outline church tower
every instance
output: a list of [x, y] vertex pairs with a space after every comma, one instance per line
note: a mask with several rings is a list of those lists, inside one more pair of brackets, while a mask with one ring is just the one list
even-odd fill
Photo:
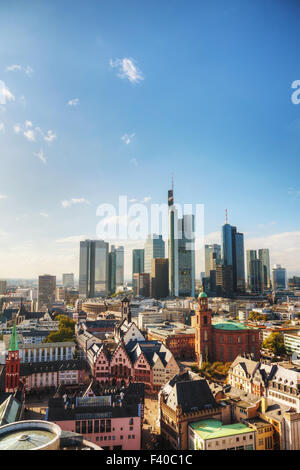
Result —
[[195, 339], [195, 351], [197, 363], [201, 368], [202, 363], [207, 361], [212, 362], [213, 357], [212, 350], [212, 331], [211, 310], [208, 309], [208, 301], [207, 294], [203, 292], [199, 294], [198, 301], [198, 309], [196, 312]]
[[19, 353], [18, 340], [16, 327], [15, 323], [12, 330], [12, 334], [10, 340], [7, 358], [6, 359], [6, 364], [5, 387], [5, 392], [13, 393], [17, 390], [19, 385], [20, 363]]
[[124, 321], [126, 319], [128, 323], [131, 323], [131, 319], [130, 304], [128, 297], [124, 297], [121, 302], [122, 308], [121, 306], [122, 314], [122, 321]]

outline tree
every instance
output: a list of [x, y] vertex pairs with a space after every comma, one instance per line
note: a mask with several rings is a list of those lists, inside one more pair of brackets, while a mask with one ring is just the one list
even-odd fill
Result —
[[75, 321], [64, 315], [58, 315], [55, 320], [59, 322], [58, 329], [59, 330], [51, 332], [43, 341], [44, 343], [63, 342], [73, 341], [74, 340], [75, 328]]
[[272, 351], [275, 355], [280, 356], [286, 354], [286, 350], [284, 344], [284, 338], [282, 334], [281, 333], [273, 332], [263, 341], [262, 346], [265, 349]]

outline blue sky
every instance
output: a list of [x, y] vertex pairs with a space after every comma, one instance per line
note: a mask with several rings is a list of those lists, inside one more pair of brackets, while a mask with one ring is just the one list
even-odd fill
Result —
[[[229, 221], [245, 234], [247, 248], [270, 247], [272, 263], [281, 263], [291, 273], [300, 273], [300, 185], [299, 181], [300, 127], [300, 106], [292, 103], [292, 82], [300, 79], [299, 44], [300, 36], [299, 23], [300, 5], [298, 1], [280, 0], [141, 1], [11, 0], [0, 4], [0, 80], [9, 92], [5, 105], [0, 106], [0, 158], [1, 164], [0, 195], [0, 277], [29, 277], [48, 272], [59, 275], [66, 271], [78, 271], [78, 247], [81, 236], [94, 237], [97, 223], [96, 208], [101, 203], [116, 203], [120, 194], [139, 201], [151, 197], [151, 202], [165, 202], [173, 171], [175, 179], [176, 202], [205, 204], [205, 231], [208, 241], [217, 241], [227, 206], [229, 213]], [[126, 272], [130, 272], [130, 254], [127, 255]], [[199, 260], [197, 271], [203, 270]]]

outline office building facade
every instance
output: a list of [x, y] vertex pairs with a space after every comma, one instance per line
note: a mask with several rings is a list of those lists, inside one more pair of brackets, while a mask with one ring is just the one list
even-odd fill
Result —
[[70, 288], [74, 288], [74, 273], [65, 273], [62, 275], [62, 279], [63, 285], [65, 289]]
[[179, 294], [178, 263], [178, 217], [177, 210], [174, 204], [174, 193], [173, 188], [168, 191], [168, 205], [169, 227], [168, 253], [169, 265], [169, 296], [178, 296]]
[[144, 272], [151, 274], [152, 266], [152, 258], [165, 258], [165, 243], [161, 235], [152, 234], [154, 235], [149, 235], [145, 242], [144, 253]]
[[56, 289], [56, 276], [48, 275], [40, 275], [38, 281], [38, 307], [39, 309], [43, 307], [49, 308], [55, 303]]
[[286, 269], [281, 267], [280, 263], [273, 266], [272, 273], [273, 288], [274, 290], [279, 289], [286, 289]]
[[261, 268], [262, 272], [261, 275], [263, 287], [264, 290], [272, 288], [271, 287], [270, 264], [269, 251], [269, 249], [259, 249], [258, 252], [258, 257], [261, 263]]
[[109, 289], [109, 263], [108, 254], [109, 244], [101, 240], [86, 240], [81, 242], [80, 243], [80, 253], [79, 276], [79, 296], [82, 298], [90, 298], [107, 296]]
[[195, 296], [195, 262], [194, 223], [194, 216], [186, 214], [183, 218], [178, 220], [178, 296]]
[[140, 273], [144, 272], [144, 249], [135, 249], [133, 250], [132, 251], [132, 274], [136, 273]]
[[157, 299], [161, 299], [167, 297], [169, 293], [168, 284], [168, 259], [164, 258], [153, 258], [152, 261], [151, 284], [151, 296]]

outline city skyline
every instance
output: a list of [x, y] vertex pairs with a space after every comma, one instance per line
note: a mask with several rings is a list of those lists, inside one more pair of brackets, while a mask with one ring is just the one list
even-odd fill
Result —
[[[229, 223], [237, 226], [245, 236], [245, 250], [266, 248], [270, 250], [271, 265], [280, 264], [287, 269], [288, 275], [300, 274], [300, 234], [298, 169], [300, 107], [291, 101], [293, 81], [299, 79], [300, 70], [296, 60], [299, 31], [297, 20], [300, 5], [293, 1], [286, 5], [265, 1], [263, 5], [257, 0], [242, 5], [232, 0], [226, 6], [219, 0], [200, 5], [195, 3], [188, 10], [180, 0], [166, 6], [154, 1], [149, 7], [133, 0], [128, 6], [117, 0], [108, 5], [91, 2], [85, 7], [79, 2], [29, 2], [25, 11], [18, 8], [18, 2], [13, 0], [1, 7], [0, 30], [0, 81], [6, 85], [6, 103], [0, 105], [0, 156], [5, 175], [0, 184], [0, 278], [36, 278], [44, 272], [60, 275], [64, 272], [74, 272], [78, 278], [79, 240], [96, 239], [97, 207], [103, 202], [116, 204], [119, 193], [146, 204], [165, 202], [171, 171], [175, 176], [176, 202], [204, 203], [206, 243], [220, 243], [220, 228], [224, 222], [225, 207], [229, 208]], [[132, 248], [143, 248], [144, 241], [127, 243], [125, 247], [125, 278], [130, 279]], [[204, 268], [204, 256], [196, 255], [196, 278]], [[14, 18], [14, 30], [9, 27], [12, 14]], [[273, 22], [265, 22], [264, 17], [271, 17]], [[107, 241], [122, 246], [122, 241]]]

